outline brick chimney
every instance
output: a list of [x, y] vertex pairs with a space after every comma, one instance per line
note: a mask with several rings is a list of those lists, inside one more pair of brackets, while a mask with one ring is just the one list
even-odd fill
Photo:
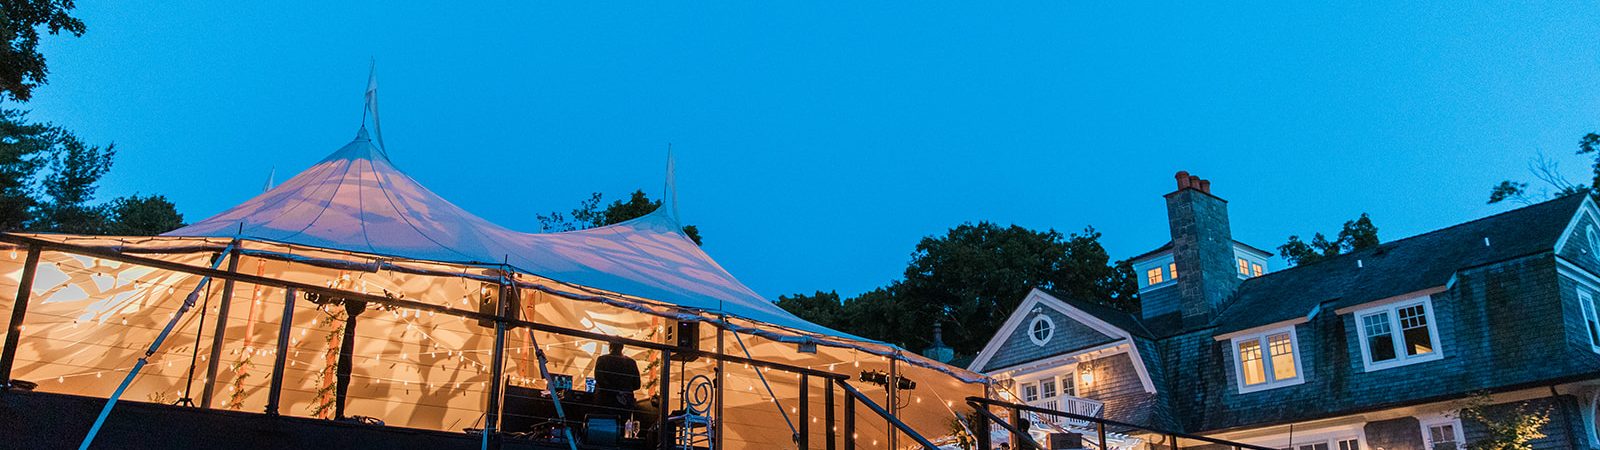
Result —
[[1176, 280], [1183, 322], [1186, 327], [1207, 324], [1234, 292], [1240, 282], [1235, 266], [1234, 245], [1230, 228], [1227, 202], [1211, 193], [1211, 183], [1185, 171], [1176, 172], [1177, 190], [1165, 195], [1168, 211], [1174, 261], [1179, 275]]

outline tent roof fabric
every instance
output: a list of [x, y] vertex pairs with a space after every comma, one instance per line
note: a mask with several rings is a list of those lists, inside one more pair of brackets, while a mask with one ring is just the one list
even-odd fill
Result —
[[673, 304], [682, 307], [715, 312], [808, 333], [872, 342], [805, 321], [779, 308], [738, 281], [684, 235], [668, 204], [649, 215], [614, 225], [564, 233], [523, 233], [499, 226], [455, 206], [397, 169], [363, 127], [355, 139], [323, 160], [280, 185], [222, 213], [162, 235], [174, 237], [238, 238], [318, 247], [400, 258], [459, 264], [497, 266], [554, 280]]

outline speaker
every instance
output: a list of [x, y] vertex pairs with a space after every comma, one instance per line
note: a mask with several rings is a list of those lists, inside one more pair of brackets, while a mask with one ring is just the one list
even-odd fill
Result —
[[1076, 433], [1049, 433], [1046, 447], [1052, 450], [1063, 450], [1080, 449], [1084, 448], [1083, 439], [1083, 435]]
[[699, 342], [699, 331], [700, 321], [678, 321], [675, 325], [667, 326], [665, 340], [667, 344], [676, 347], [671, 359], [678, 361], [690, 361], [698, 358]]
[[621, 431], [618, 419], [614, 416], [596, 415], [590, 415], [585, 417], [584, 438], [584, 444], [599, 446], [609, 446], [616, 445]]

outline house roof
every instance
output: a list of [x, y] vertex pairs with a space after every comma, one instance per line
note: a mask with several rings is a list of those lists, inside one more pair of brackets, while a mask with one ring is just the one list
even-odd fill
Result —
[[[1169, 240], [1158, 248], [1146, 252], [1126, 259], [1131, 262], [1135, 262], [1170, 250], [1173, 243]], [[1273, 256], [1273, 253], [1234, 239], [1234, 244], [1267, 257]]]
[[1459, 270], [1551, 250], [1583, 203], [1587, 194], [1581, 193], [1562, 197], [1354, 252], [1248, 279], [1241, 284], [1235, 297], [1213, 322], [1217, 335], [1307, 316], [1317, 305], [1331, 310], [1442, 286]]
[[1136, 315], [1107, 306], [1077, 299], [1066, 293], [1053, 290], [1045, 290], [1051, 296], [1080, 310], [1102, 320], [1111, 325], [1128, 332], [1132, 335], [1147, 338], [1153, 336]]

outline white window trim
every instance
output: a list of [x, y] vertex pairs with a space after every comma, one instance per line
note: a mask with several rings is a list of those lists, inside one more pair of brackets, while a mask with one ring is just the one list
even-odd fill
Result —
[[[1238, 392], [1242, 394], [1277, 388], [1302, 384], [1305, 380], [1305, 375], [1301, 361], [1301, 352], [1298, 345], [1298, 340], [1294, 324], [1286, 327], [1273, 329], [1232, 338], [1230, 342], [1234, 371]], [[1266, 339], [1267, 336], [1284, 333], [1289, 334], [1293, 363], [1295, 367], [1295, 377], [1283, 380], [1274, 380], [1270, 346]], [[1239, 343], [1253, 340], [1258, 341], [1261, 346], [1262, 360], [1266, 378], [1265, 382], [1253, 385], [1246, 385], [1245, 380], [1242, 359], [1239, 350]]]
[[1434, 445], [1430, 431], [1430, 427], [1437, 425], [1447, 424], [1452, 425], [1452, 429], [1454, 433], [1458, 450], [1465, 450], [1467, 447], [1462, 424], [1459, 418], [1442, 415], [1427, 417], [1419, 417], [1420, 431], [1424, 445], [1423, 450], [1432, 450]]
[[1600, 306], [1595, 303], [1593, 294], [1583, 285], [1576, 283], [1575, 289], [1576, 295], [1580, 304], [1580, 313], [1584, 315], [1583, 319], [1586, 333], [1583, 338], [1591, 343], [1591, 350], [1600, 353], [1600, 345], [1593, 337], [1596, 333], [1600, 333], [1600, 330], [1593, 329], [1600, 325]]
[[[1041, 311], [1029, 323], [1025, 332], [1029, 340], [1039, 346], [1045, 346], [1053, 337], [1056, 331], [1056, 325], [1053, 320], [1048, 315]], [[1048, 326], [1049, 331], [1043, 339], [1037, 337], [1034, 330], [1037, 325], [1042, 322]]]
[[[1353, 312], [1352, 316], [1358, 335], [1358, 345], [1360, 349], [1365, 372], [1370, 372], [1443, 359], [1443, 345], [1438, 334], [1439, 320], [1431, 305], [1431, 296], [1423, 296], [1418, 299], [1414, 299], [1394, 302]], [[1422, 304], [1428, 321], [1427, 325], [1430, 339], [1434, 347], [1433, 351], [1425, 355], [1407, 356], [1404, 350], [1402, 331], [1400, 327], [1398, 309]], [[1376, 362], [1372, 360], [1366, 328], [1362, 321], [1363, 316], [1380, 312], [1387, 312], [1390, 323], [1391, 341], [1395, 347], [1396, 353], [1395, 360]]]

